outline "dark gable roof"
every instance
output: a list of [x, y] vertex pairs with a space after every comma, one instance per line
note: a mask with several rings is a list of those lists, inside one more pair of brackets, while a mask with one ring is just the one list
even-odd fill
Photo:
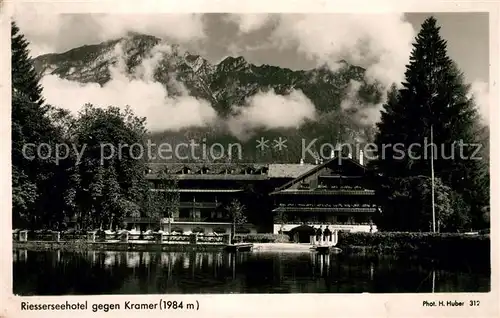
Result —
[[353, 159], [349, 158], [340, 158], [336, 157], [326, 161], [322, 164], [318, 165], [316, 165], [311, 169], [302, 174], [294, 179], [288, 182], [280, 187], [276, 188], [274, 192], [273, 193], [284, 190], [285, 189], [299, 182], [307, 177], [328, 166], [335, 161], [341, 161], [340, 165], [343, 162], [347, 162], [355, 164], [355, 165], [364, 170], [368, 170], [370, 169], [365, 166], [361, 165], [360, 163]]
[[[190, 169], [190, 175], [195, 174], [201, 174], [201, 170], [204, 169], [203, 174], [208, 175], [212, 175], [213, 178], [217, 178], [217, 175], [264, 175], [270, 178], [288, 178], [292, 180], [276, 190], [277, 191], [284, 189], [325, 167], [329, 165], [335, 160], [340, 160], [337, 158], [333, 158], [319, 165], [309, 164], [257, 164], [249, 163], [245, 164], [239, 163], [152, 163], [148, 164], [150, 170], [147, 175], [152, 179], [162, 173], [173, 174], [181, 174], [182, 169]], [[358, 163], [355, 159], [343, 158], [341, 160], [357, 166], [365, 170], [369, 168]]]

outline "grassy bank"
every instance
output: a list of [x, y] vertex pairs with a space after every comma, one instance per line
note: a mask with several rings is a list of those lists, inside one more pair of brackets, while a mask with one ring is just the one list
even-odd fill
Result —
[[387, 254], [410, 254], [437, 259], [450, 260], [463, 259], [483, 263], [490, 263], [490, 239], [489, 234], [477, 235], [470, 235], [459, 233], [422, 233], [400, 232], [357, 233], [356, 233], [339, 232], [338, 247], [342, 248], [345, 252], [355, 252], [364, 251], [372, 253]]
[[111, 242], [89, 242], [81, 240], [83, 241], [63, 241], [59, 242], [43, 241], [29, 241], [25, 242], [13, 241], [13, 249], [24, 249], [32, 251], [49, 251], [53, 250], [74, 251], [96, 250], [111, 251], [177, 251], [181, 252], [188, 251], [222, 251], [226, 246], [219, 244], [159, 244], [153, 243], [141, 244], [133, 243]]

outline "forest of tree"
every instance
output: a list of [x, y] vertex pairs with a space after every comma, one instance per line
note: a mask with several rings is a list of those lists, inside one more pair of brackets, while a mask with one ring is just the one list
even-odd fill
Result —
[[[137, 156], [133, 151], [122, 145], [143, 144], [146, 131], [144, 118], [138, 118], [128, 108], [124, 111], [116, 107], [101, 108], [90, 104], [84, 105], [77, 116], [72, 116], [68, 111], [45, 104], [43, 97], [43, 91], [33, 67], [28, 48], [28, 43], [16, 25], [12, 23], [12, 168], [13, 226], [32, 229], [49, 228], [65, 228], [68, 220], [75, 218], [78, 226], [83, 229], [90, 228], [107, 228], [121, 225], [123, 218], [129, 216], [134, 217], [157, 212], [151, 207], [149, 188], [144, 176], [146, 168], [144, 160], [136, 160]], [[115, 145], [115, 149], [122, 147], [121, 155], [102, 160], [101, 144]], [[69, 150], [56, 145], [66, 145], [70, 148], [67, 157], [64, 152]], [[24, 147], [30, 144], [43, 147]]]
[[[178, 201], [178, 196], [168, 197], [150, 192], [145, 178], [146, 162], [135, 157], [133, 149], [122, 149], [123, 156], [102, 161], [100, 144], [121, 145], [143, 144], [146, 133], [145, 120], [134, 115], [130, 109], [122, 110], [117, 107], [102, 108], [97, 105], [84, 105], [76, 117], [67, 111], [45, 103], [41, 86], [29, 54], [28, 43], [16, 25], [12, 23], [12, 182], [13, 226], [17, 228], [64, 228], [68, 219], [75, 218], [80, 228], [109, 228], [120, 225], [126, 216], [148, 216], [156, 218], [165, 213], [172, 215], [173, 211], [164, 211], [165, 201]], [[380, 120], [377, 125], [376, 144], [380, 150], [384, 144], [403, 143], [407, 148], [412, 144], [422, 144], [425, 138], [429, 138], [432, 126], [434, 144], [447, 146], [447, 157], [452, 148], [458, 154], [458, 141], [469, 144], [486, 142], [479, 139], [487, 128], [482, 126], [474, 100], [468, 97], [469, 90], [457, 65], [448, 57], [445, 40], [440, 37], [436, 19], [431, 17], [424, 22], [415, 42], [402, 89], [391, 89]], [[489, 227], [489, 159], [477, 160], [466, 159], [456, 156], [451, 159], [439, 157], [440, 153], [434, 161], [436, 218], [442, 231]], [[431, 218], [431, 179], [430, 158], [415, 160], [406, 156], [398, 160], [389, 147], [384, 155], [372, 163], [384, 180], [379, 192], [386, 203], [377, 223], [382, 230], [429, 231]], [[69, 154], [62, 159], [56, 152], [56, 144], [72, 145]], [[233, 204], [232, 211], [235, 223], [239, 222], [242, 207]], [[44, 145], [41, 157], [36, 148], [25, 148], [27, 144]], [[175, 187], [175, 182], [165, 179], [165, 187]], [[465, 155], [470, 156], [475, 148], [465, 148]]]

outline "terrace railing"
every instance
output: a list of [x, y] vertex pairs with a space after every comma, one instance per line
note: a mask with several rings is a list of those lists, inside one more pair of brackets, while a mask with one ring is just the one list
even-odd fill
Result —
[[100, 242], [114, 243], [121, 242], [144, 244], [151, 243], [161, 244], [165, 243], [170, 244], [229, 244], [229, 234], [211, 234], [207, 235], [202, 233], [182, 234], [168, 234], [155, 232], [135, 233], [131, 233], [126, 231], [122, 232], [89, 232], [84, 234], [80, 233], [67, 233], [54, 231], [50, 232], [22, 231], [13, 231], [13, 239], [17, 241], [34, 241], [57, 242], [79, 241]]

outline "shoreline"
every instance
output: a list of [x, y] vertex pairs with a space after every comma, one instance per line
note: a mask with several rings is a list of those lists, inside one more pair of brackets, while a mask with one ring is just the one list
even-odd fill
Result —
[[[84, 252], [88, 251], [107, 252], [119, 251], [126, 252], [220, 252], [233, 254], [236, 252], [227, 250], [228, 245], [218, 244], [182, 244], [177, 243], [173, 244], [165, 243], [161, 244], [153, 243], [96, 242], [77, 241], [69, 242], [30, 241], [26, 242], [13, 242], [13, 251], [54, 252], [52, 251], [75, 252]], [[467, 255], [455, 255], [428, 253], [424, 251], [416, 249], [398, 249], [380, 248], [380, 246], [348, 246], [339, 244], [335, 247], [341, 249], [340, 253], [328, 253], [339, 255], [340, 258], [347, 257], [354, 255], [377, 259], [378, 257], [391, 256], [407, 258], [419, 258], [432, 265], [449, 266], [454, 267], [462, 265], [469, 269], [476, 268], [487, 271], [491, 271], [491, 254], [485, 255], [482, 252], [475, 256]], [[311, 249], [312, 245], [303, 243], [253, 243], [252, 251], [246, 252], [239, 251], [235, 253], [253, 253], [257, 254], [261, 253], [296, 254], [315, 254], [319, 252]]]
[[25, 242], [13, 241], [13, 250], [45, 251], [53, 251], [57, 250], [68, 251], [86, 251], [90, 250], [101, 251], [181, 251], [222, 251], [226, 248], [226, 244], [210, 244], [200, 243], [196, 244], [182, 243], [161, 243], [119, 242], [99, 242], [77, 241], [62, 241], [58, 242], [54, 241], [27, 241]]
[[[105, 242], [71, 241], [24, 241], [26, 242], [13, 241], [13, 250], [46, 251], [53, 251], [57, 250], [68, 251], [86, 251], [90, 250], [101, 251], [224, 251], [228, 245], [224, 244], [210, 244], [200, 243], [196, 244], [182, 243], [161, 243], [163, 244], [148, 242], [128, 242], [126, 243], [117, 241]], [[314, 252], [311, 249], [312, 245], [308, 244], [286, 243], [251, 243], [253, 248], [253, 252]], [[242, 243], [235, 243], [237, 245]]]
[[[394, 244], [400, 242], [372, 242], [359, 240], [343, 241], [335, 246], [342, 250], [340, 254], [364, 254], [371, 255], [375, 254], [384, 255], [416, 256], [438, 260], [450, 259], [476, 262], [484, 264], [491, 264], [491, 254], [489, 240], [484, 241], [485, 245], [470, 245], [465, 242], [456, 242], [452, 244], [448, 242], [429, 244], [422, 245], [418, 244]], [[109, 241], [93, 242], [85, 240], [59, 241], [21, 241], [13, 240], [13, 250], [44, 251], [64, 251], [75, 252], [92, 250], [97, 251], [129, 251], [160, 252], [164, 251], [179, 252], [193, 251], [197, 252], [214, 252], [227, 251], [228, 244], [198, 243], [194, 244], [177, 242], [167, 242], [159, 243], [148, 241], [121, 242], [117, 240]], [[256, 253], [265, 252], [288, 253], [315, 253], [310, 243], [274, 242], [249, 242], [243, 244], [252, 244], [252, 252]]]

